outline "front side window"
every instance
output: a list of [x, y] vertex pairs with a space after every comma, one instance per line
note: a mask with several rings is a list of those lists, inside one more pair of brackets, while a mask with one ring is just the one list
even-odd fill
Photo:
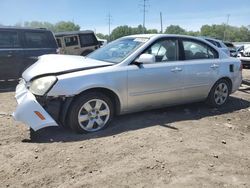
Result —
[[148, 41], [148, 38], [144, 38], [140, 37], [136, 38], [134, 37], [128, 37], [130, 38], [125, 38], [119, 39], [104, 46], [105, 47], [100, 48], [89, 55], [86, 57], [102, 61], [105, 61], [113, 63], [120, 63], [146, 42]]
[[9, 31], [0, 31], [0, 48], [17, 48], [21, 46], [19, 40], [17, 32]]
[[178, 59], [178, 41], [176, 40], [175, 40], [168, 39], [164, 40], [157, 42], [147, 49], [144, 53], [151, 54], [155, 56], [156, 60], [156, 62], [160, 62], [177, 61]]
[[73, 36], [69, 37], [64, 37], [65, 45], [68, 46], [74, 46], [78, 45], [78, 37], [76, 36]]
[[204, 59], [211, 59], [218, 58], [218, 53], [213, 49], [207, 45], [203, 43], [196, 41], [185, 41], [184, 39], [183, 43], [185, 58], [187, 60]]

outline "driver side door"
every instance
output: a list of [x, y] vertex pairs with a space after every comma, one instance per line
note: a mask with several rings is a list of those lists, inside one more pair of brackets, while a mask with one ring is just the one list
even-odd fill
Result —
[[152, 108], [161, 107], [169, 105], [182, 103], [183, 99], [182, 92], [183, 86], [184, 88], [183, 74], [185, 68], [183, 62], [179, 60], [179, 44], [178, 39], [170, 38], [166, 38], [157, 41], [151, 45], [148, 49], [143, 52], [143, 54], [151, 54], [155, 56], [156, 61], [150, 64], [146, 63], [139, 66], [135, 65], [129, 65], [128, 70], [128, 105], [129, 111], [147, 110]]

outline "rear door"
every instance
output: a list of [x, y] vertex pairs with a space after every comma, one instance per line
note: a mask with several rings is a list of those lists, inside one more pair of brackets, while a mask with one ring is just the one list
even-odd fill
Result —
[[183, 92], [184, 97], [188, 102], [201, 100], [206, 98], [212, 85], [215, 83], [218, 78], [219, 72], [219, 61], [218, 57], [219, 55], [217, 51], [205, 43], [194, 39], [182, 39], [182, 48], [184, 56], [185, 70], [183, 75], [185, 86]]
[[38, 57], [45, 54], [56, 54], [57, 52], [57, 45], [54, 37], [52, 33], [49, 31], [24, 30], [22, 33], [24, 35], [22, 35], [25, 46], [24, 51], [23, 67], [23, 71], [32, 64], [37, 61]]
[[18, 32], [14, 30], [0, 30], [0, 80], [4, 80], [15, 79], [19, 78], [20, 70], [22, 66], [22, 62], [23, 54], [22, 49], [19, 32]]

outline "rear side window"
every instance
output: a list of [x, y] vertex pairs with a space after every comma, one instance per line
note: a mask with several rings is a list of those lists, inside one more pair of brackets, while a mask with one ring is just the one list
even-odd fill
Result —
[[68, 46], [74, 46], [78, 45], [78, 37], [76, 36], [72, 36], [68, 37], [64, 37], [65, 45]]
[[82, 47], [92, 46], [94, 45], [98, 45], [98, 42], [95, 36], [93, 35], [95, 34], [81, 34], [79, 35], [80, 39], [80, 42]]
[[25, 32], [24, 35], [26, 43], [26, 47], [29, 48], [54, 48], [56, 47], [54, 39], [51, 35], [50, 33], [46, 32], [37, 32], [27, 31], [29, 32]]
[[218, 53], [213, 49], [209, 46], [201, 42], [197, 41], [193, 41], [183, 40], [183, 44], [185, 57], [186, 60], [203, 59], [213, 59], [218, 58]]
[[0, 48], [16, 48], [21, 47], [17, 32], [11, 31], [0, 31]]
[[217, 47], [221, 48], [222, 47], [220, 43], [218, 42], [216, 42], [217, 46]]

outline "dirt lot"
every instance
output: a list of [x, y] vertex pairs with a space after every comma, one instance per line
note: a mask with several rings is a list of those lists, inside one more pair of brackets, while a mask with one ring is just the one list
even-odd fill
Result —
[[[117, 117], [111, 126], [107, 129], [98, 133], [83, 135], [77, 135], [61, 128], [49, 128], [39, 131], [35, 140], [30, 140], [29, 130], [23, 124], [14, 122], [10, 115], [15, 107], [14, 93], [6, 90], [0, 94], [0, 187], [151, 187], [188, 187], [192, 188], [209, 187], [250, 187], [250, 88], [241, 88], [241, 90], [234, 94], [227, 105], [221, 109], [212, 109], [201, 103], [168, 108]], [[250, 70], [244, 70], [245, 77], [250, 78]]]

